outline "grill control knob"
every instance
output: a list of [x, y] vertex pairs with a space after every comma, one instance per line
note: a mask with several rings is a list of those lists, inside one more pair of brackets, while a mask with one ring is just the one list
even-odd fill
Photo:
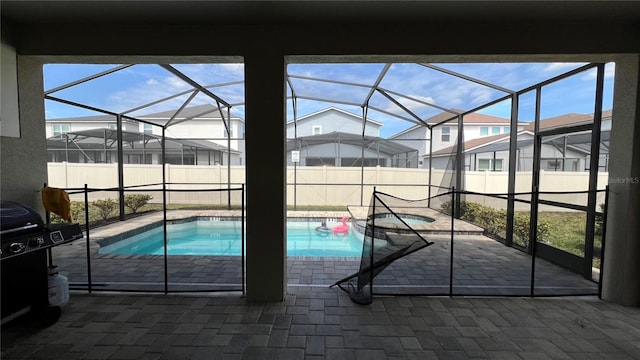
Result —
[[10, 244], [9, 248], [8, 248], [10, 252], [15, 253], [13, 254], [18, 253], [24, 250], [25, 249], [25, 245], [22, 243], [16, 243], [18, 242]]
[[44, 245], [45, 241], [43, 237], [41, 236], [38, 237], [29, 239], [27, 246], [31, 248], [38, 248]]

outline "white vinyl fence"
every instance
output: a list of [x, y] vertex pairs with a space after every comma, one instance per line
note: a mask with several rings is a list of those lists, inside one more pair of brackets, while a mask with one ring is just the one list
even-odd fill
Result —
[[[374, 185], [381, 191], [407, 199], [422, 199], [428, 196], [429, 173], [428, 169], [417, 169], [374, 167], [365, 167], [363, 173], [359, 167], [287, 167], [287, 203], [301, 205], [357, 205], [361, 203], [368, 205]], [[166, 165], [165, 182], [173, 184], [167, 186], [167, 190], [186, 189], [226, 189], [229, 178], [232, 188], [239, 188], [245, 181], [245, 166], [231, 166], [230, 170], [225, 166]], [[63, 163], [48, 163], [48, 186], [64, 188], [82, 188], [86, 184], [91, 188], [118, 188], [117, 164]], [[152, 184], [156, 185], [129, 189], [126, 193], [143, 193], [151, 189], [162, 189], [162, 165], [148, 165], [126, 164], [124, 168], [124, 187]], [[543, 192], [584, 191], [588, 190], [588, 172], [546, 172], [542, 171], [539, 190]], [[507, 193], [508, 172], [466, 171], [464, 181], [466, 190], [481, 193]], [[226, 203], [229, 192], [173, 192], [169, 191], [167, 203], [197, 204]], [[542, 199], [586, 205], [586, 194], [567, 194], [563, 195], [541, 195]], [[516, 178], [516, 192], [531, 192], [531, 172], [518, 172]], [[483, 197], [468, 196], [473, 201], [499, 208], [506, 207], [506, 201]], [[431, 184], [440, 186], [445, 175], [444, 170], [433, 170]], [[92, 194], [91, 200], [102, 198], [117, 198], [117, 191]], [[608, 173], [599, 173], [598, 188], [603, 190], [608, 180]], [[162, 202], [161, 192], [146, 192], [153, 196], [152, 202]], [[239, 204], [240, 192], [232, 192], [232, 203]], [[83, 195], [74, 195], [72, 200], [81, 201]], [[604, 194], [600, 194], [598, 202], [604, 202]], [[523, 200], [528, 200], [528, 196], [521, 196]], [[432, 188], [432, 196], [437, 191]]]

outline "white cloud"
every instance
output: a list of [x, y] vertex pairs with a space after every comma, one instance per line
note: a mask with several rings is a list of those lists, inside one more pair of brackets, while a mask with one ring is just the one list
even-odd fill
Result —
[[185, 89], [191, 86], [185, 82], [177, 77], [175, 76], [169, 76], [164, 79], [164, 83], [176, 89]]
[[553, 63], [550, 63], [545, 66], [542, 70], [546, 72], [555, 72], [563, 70], [569, 70], [575, 68], [583, 64], [572, 63], [556, 62]]
[[[430, 106], [419, 102], [420, 101], [425, 102], [431, 104], [436, 104], [435, 99], [429, 96], [413, 95], [406, 95], [408, 96], [419, 101], [417, 101], [413, 101], [409, 99], [403, 98], [397, 98], [397, 101], [414, 113], [420, 112], [421, 110], [434, 108]], [[400, 110], [396, 104], [390, 103], [385, 110], [393, 112]]]
[[[611, 62], [613, 63], [607, 63], [605, 66], [605, 70], [604, 75], [605, 79], [607, 79], [614, 78], [615, 74], [615, 63]], [[587, 72], [586, 72], [582, 78], [584, 80], [591, 80], [596, 79], [597, 74], [597, 70], [595, 68], [591, 70]]]
[[219, 66], [225, 70], [236, 73], [244, 74], [244, 64], [242, 63], [224, 63], [219, 65]]
[[151, 86], [159, 84], [160, 83], [156, 80], [152, 78], [150, 80], [149, 78], [146, 82], [147, 85], [151, 85]]

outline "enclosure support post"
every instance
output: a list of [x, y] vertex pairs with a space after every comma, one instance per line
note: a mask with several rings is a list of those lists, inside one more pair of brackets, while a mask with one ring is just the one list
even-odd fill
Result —
[[432, 192], [431, 194], [432, 182], [432, 169], [433, 171], [432, 162], [433, 142], [432, 135], [433, 137], [432, 131], [432, 127], [428, 127], [429, 135], [429, 163], [428, 184], [428, 207], [431, 207], [431, 200]]
[[[531, 265], [530, 288], [530, 297], [534, 297], [535, 291], [535, 266], [537, 243], [537, 224], [538, 218], [537, 214], [538, 210], [538, 188], [534, 185], [533, 187], [531, 203], [531, 213], [530, 218], [529, 239], [528, 248], [531, 255]], [[539, 138], [535, 140], [538, 142]]]
[[[142, 157], [141, 162], [142, 164], [146, 164], [146, 142], [145, 135], [146, 134], [142, 133]], [[197, 160], [197, 156], [196, 154], [196, 158]], [[197, 166], [197, 163], [196, 164]]]
[[163, 239], [164, 247], [163, 245], [164, 277], [164, 290], [165, 294], [168, 293], [168, 279], [167, 238], [167, 202], [166, 183], [165, 144], [165, 126], [162, 129], [161, 153], [162, 159], [162, 180], [163, 218]]
[[124, 191], [124, 172], [123, 161], [124, 157], [123, 152], [123, 136], [122, 119], [122, 115], [118, 113], [117, 118], [117, 139], [118, 161], [118, 178], [119, 200], [119, 220], [124, 222], [125, 218]]
[[600, 269], [598, 285], [598, 298], [602, 300], [602, 285], [603, 281], [604, 261], [605, 248], [606, 236], [606, 231], [607, 217], [609, 201], [609, 184], [605, 188], [605, 196], [603, 212], [601, 222], [602, 220], [601, 237], [600, 262]]
[[595, 222], [595, 214], [597, 203], [597, 187], [599, 164], [599, 157], [601, 134], [601, 124], [603, 99], [604, 77], [605, 63], [597, 65], [596, 91], [594, 115], [591, 142], [590, 157], [590, 163], [587, 208], [587, 213], [585, 234], [584, 263], [584, 271], [583, 276], [588, 279], [592, 279], [593, 253]]
[[455, 187], [458, 188], [458, 192], [455, 195], [455, 212], [452, 212], [452, 216], [459, 219], [461, 215], [460, 211], [461, 205], [461, 193], [460, 193], [463, 189], [462, 183], [463, 181], [463, 169], [464, 165], [463, 154], [464, 149], [463, 122], [463, 115], [458, 115], [457, 120], [458, 128], [457, 141], [457, 145], [455, 166], [456, 176]]
[[104, 162], [105, 164], [108, 163], [107, 156], [108, 147], [107, 140], [107, 129], [104, 129], [103, 134], [103, 138], [104, 158]]
[[513, 244], [514, 213], [515, 211], [515, 196], [514, 198], [515, 188], [516, 169], [515, 165], [517, 160], [516, 155], [517, 157], [517, 135], [519, 98], [517, 94], [513, 94], [511, 97], [511, 113], [510, 134], [509, 153], [508, 186], [507, 219], [507, 223], [505, 245], [510, 246]]
[[68, 164], [69, 160], [69, 154], [68, 150], [69, 138], [68, 134], [64, 134], [65, 138], [65, 160]]
[[230, 109], [228, 106], [227, 109], [228, 128], [227, 135], [227, 142], [228, 146], [227, 151], [227, 176], [228, 198], [228, 210], [232, 209], [231, 208], [231, 167], [230, 169], [231, 163], [231, 147], [232, 125], [230, 117]]
[[[296, 142], [296, 147], [299, 153], [301, 149], [300, 142], [298, 138], [297, 129], [297, 101], [295, 97], [292, 98], [293, 107], [293, 111], [294, 133], [294, 138]], [[294, 210], [297, 210], [297, 162], [292, 161], [294, 168], [294, 185], [293, 183], [294, 200], [293, 202]]]
[[529, 242], [527, 248], [529, 253], [535, 257], [535, 243], [537, 240], [537, 220], [539, 192], [540, 172], [541, 148], [541, 138], [538, 134], [539, 130], [540, 115], [541, 93], [542, 88], [538, 87], [536, 90], [536, 99], [534, 125], [534, 145], [533, 152], [532, 175], [532, 193], [530, 215]]
[[245, 266], [245, 184], [242, 184], [241, 189], [241, 222], [240, 226], [241, 234], [241, 275], [242, 291], [243, 295], [246, 294]]
[[451, 190], [452, 194], [451, 203], [451, 231], [450, 246], [449, 279], [449, 296], [453, 296], [453, 276], [454, 258], [453, 260], [454, 252], [454, 231], [455, 225], [454, 227], [455, 217], [452, 215], [458, 211], [456, 201], [453, 200], [457, 197], [456, 188], [454, 185]]
[[361, 156], [361, 181], [360, 188], [361, 186], [360, 193], [360, 206], [364, 206], [364, 161], [365, 153], [364, 149], [365, 137], [366, 125], [367, 113], [368, 107], [363, 105], [363, 116], [362, 133]]
[[[369, 255], [370, 281], [369, 285], [370, 287], [370, 296], [372, 300], [374, 291], [373, 288], [374, 268], [373, 263], [374, 265], [374, 257], [375, 241], [376, 229], [375, 225], [376, 213], [376, 204], [378, 200], [376, 186], [374, 186], [373, 194], [372, 209], [372, 213], [373, 215], [371, 219], [372, 226], [371, 233], [371, 242], [369, 250], [370, 251]], [[365, 228], [365, 240], [366, 238], [366, 226]]]
[[84, 204], [85, 226], [85, 237], [86, 241], [85, 246], [86, 246], [87, 266], [87, 280], [88, 292], [91, 293], [92, 291], [92, 285], [91, 262], [90, 237], [90, 226], [89, 211], [88, 190], [88, 186], [85, 182], [84, 187]]

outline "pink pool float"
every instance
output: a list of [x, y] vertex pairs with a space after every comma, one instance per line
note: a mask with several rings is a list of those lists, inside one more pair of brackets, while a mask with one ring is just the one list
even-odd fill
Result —
[[344, 216], [342, 219], [342, 224], [336, 226], [331, 229], [331, 231], [335, 234], [347, 234], [349, 231], [349, 227], [346, 222], [349, 218], [349, 216]]

